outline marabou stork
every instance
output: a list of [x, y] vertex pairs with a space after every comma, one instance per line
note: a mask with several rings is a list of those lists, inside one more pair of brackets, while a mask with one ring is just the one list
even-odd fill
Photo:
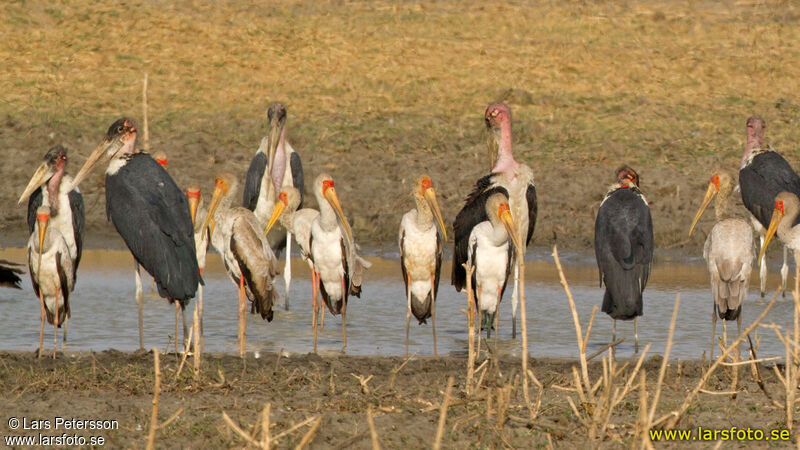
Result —
[[[208, 214], [207, 210], [204, 206], [201, 192], [199, 187], [195, 185], [191, 185], [186, 191], [187, 200], [189, 204], [190, 212], [194, 229], [194, 237], [197, 261], [200, 275], [202, 276], [206, 261], [207, 253], [210, 242], [208, 227], [202, 227]], [[197, 304], [199, 321], [199, 336], [201, 340], [201, 347], [204, 347], [203, 340], [203, 287], [201, 282], [198, 286], [197, 296], [198, 300]]]
[[774, 200], [774, 205], [770, 221], [768, 225], [764, 244], [760, 251], [759, 259], [763, 256], [770, 242], [776, 233], [785, 246], [794, 251], [795, 261], [797, 273], [800, 277], [800, 233], [800, 200], [797, 195], [792, 192], [784, 191], [778, 194]]
[[[405, 352], [408, 357], [409, 326], [412, 313], [420, 324], [424, 324], [428, 318], [432, 319], [434, 354], [438, 357], [435, 326], [435, 303], [438, 292], [443, 246], [446, 241], [446, 231], [431, 179], [428, 175], [422, 175], [415, 181], [412, 193], [416, 206], [402, 216], [398, 238], [400, 252], [401, 266], [407, 301], [406, 341]], [[434, 223], [434, 217], [439, 226], [438, 230]]]
[[[302, 209], [304, 185], [302, 164], [299, 156], [286, 139], [286, 128], [287, 110], [281, 103], [272, 103], [268, 109], [268, 135], [263, 138], [255, 155], [252, 159], [246, 178], [243, 195], [243, 206], [254, 212], [262, 226], [266, 225], [274, 210], [277, 194], [285, 187], [292, 186], [300, 192], [300, 207]], [[286, 257], [284, 271], [286, 291], [284, 307], [288, 311], [289, 289], [291, 277], [291, 235], [284, 230], [273, 231], [268, 237], [270, 245], [278, 255], [286, 246]]]
[[601, 311], [608, 313], [613, 320], [613, 332], [612, 343], [616, 338], [616, 320], [634, 320], [635, 350], [638, 354], [638, 336], [637, 317], [643, 314], [642, 295], [649, 277], [654, 248], [652, 219], [646, 199], [639, 189], [639, 175], [629, 166], [623, 166], [616, 171], [617, 183], [611, 186], [600, 206], [596, 219], [594, 244], [601, 285], [606, 287]]
[[485, 206], [485, 210], [488, 220], [477, 224], [470, 233], [469, 242], [468, 265], [475, 268], [472, 277], [472, 284], [475, 288], [475, 297], [476, 305], [481, 312], [481, 329], [486, 329], [488, 339], [492, 329], [497, 327], [499, 321], [498, 308], [506, 287], [512, 268], [515, 247], [522, 245], [516, 233], [518, 229], [515, 225], [511, 214], [508, 196], [502, 188], [487, 199]]
[[19, 275], [25, 272], [21, 269], [22, 265], [20, 264], [5, 260], [0, 260], [0, 287], [21, 289], [21, 279]]
[[310, 247], [314, 270], [312, 293], [314, 314], [312, 320], [314, 335], [314, 349], [316, 353], [317, 329], [317, 318], [320, 307], [317, 296], [320, 292], [323, 301], [333, 315], [342, 314], [343, 352], [346, 347], [346, 314], [348, 295], [360, 297], [363, 272], [370, 265], [356, 255], [351, 229], [346, 219], [334, 187], [332, 176], [322, 173], [315, 179], [313, 190], [321, 212], [312, 223], [310, 241]]
[[[41, 205], [49, 207], [48, 218], [48, 228], [57, 230], [60, 236], [65, 240], [68, 250], [67, 256], [71, 259], [71, 272], [67, 275], [71, 278], [69, 285], [73, 290], [77, 276], [77, 271], [82, 255], [82, 246], [85, 230], [85, 218], [83, 197], [77, 188], [72, 188], [73, 179], [66, 173], [67, 159], [67, 149], [60, 145], [56, 145], [48, 151], [20, 197], [18, 203], [28, 200], [27, 217], [29, 232], [33, 236], [37, 222], [37, 211]], [[64, 328], [64, 340], [66, 341], [69, 314], [65, 317]]]
[[51, 211], [48, 206], [42, 205], [36, 209], [36, 222], [28, 243], [28, 264], [34, 291], [40, 299], [41, 305], [41, 319], [39, 349], [39, 356], [42, 352], [45, 316], [49, 324], [54, 324], [54, 341], [53, 355], [55, 359], [57, 347], [57, 330], [66, 320], [70, 314], [69, 295], [73, 288], [74, 276], [73, 260], [70, 254], [69, 245], [57, 227], [48, 227]]
[[[469, 250], [469, 238], [473, 229], [476, 225], [489, 219], [485, 207], [486, 201], [491, 195], [504, 189], [509, 199], [510, 210], [519, 235], [520, 242], [526, 246], [530, 243], [534, 230], [538, 208], [532, 169], [528, 166], [514, 160], [512, 149], [511, 110], [503, 103], [491, 103], [485, 111], [485, 123], [497, 145], [497, 158], [491, 173], [479, 179], [474, 188], [467, 198], [464, 206], [458, 214], [454, 222], [454, 253], [451, 280], [457, 291], [461, 291], [466, 285], [466, 273], [462, 264], [467, 262]], [[516, 315], [518, 303], [518, 267], [514, 255], [514, 290], [512, 296], [512, 337], [516, 337]]]
[[[139, 317], [139, 338], [140, 348], [144, 348], [142, 313], [142, 290], [140, 264], [155, 279], [159, 294], [175, 304], [177, 317], [178, 310], [185, 311], [186, 303], [196, 294], [198, 283], [202, 283], [195, 252], [194, 234], [188, 202], [184, 194], [163, 167], [148, 154], [135, 151], [137, 128], [132, 119], [122, 117], [111, 125], [102, 141], [89, 157], [75, 178], [74, 185], [78, 185], [98, 163], [108, 161], [105, 182], [107, 215], [133, 255], [135, 263], [136, 293]], [[184, 319], [184, 339], [187, 330]], [[177, 351], [177, 331], [175, 341]]]
[[[775, 198], [782, 191], [790, 192], [800, 196], [800, 178], [783, 157], [764, 143], [764, 136], [766, 125], [764, 119], [757, 115], [748, 118], [746, 123], [747, 135], [746, 149], [743, 156], [739, 173], [739, 184], [744, 205], [753, 214], [752, 223], [754, 228], [759, 232], [761, 247], [765, 246], [765, 231], [768, 226]], [[764, 296], [766, 289], [766, 278], [767, 270], [764, 258], [760, 256], [760, 295]], [[781, 268], [782, 288], [785, 296], [786, 281], [788, 276], [787, 248], [784, 248], [782, 270]]]
[[723, 321], [723, 335], [727, 345], [726, 321], [736, 320], [739, 334], [741, 333], [741, 309], [747, 294], [754, 256], [754, 243], [752, 225], [743, 218], [734, 216], [731, 210], [730, 196], [735, 186], [733, 179], [727, 172], [720, 172], [712, 176], [702, 204], [694, 218], [689, 231], [690, 236], [703, 213], [716, 195], [715, 208], [716, 222], [707, 237], [704, 245], [703, 256], [707, 263], [709, 272], [713, 302], [710, 359], [713, 360], [717, 314]]
[[251, 313], [259, 313], [264, 320], [272, 321], [275, 299], [281, 297], [274, 285], [274, 278], [277, 274], [278, 261], [268, 243], [262, 227], [252, 212], [244, 207], [231, 207], [239, 183], [231, 173], [222, 173], [216, 178], [214, 192], [209, 205], [208, 213], [202, 227], [207, 228], [213, 217], [214, 223], [211, 232], [212, 243], [219, 253], [231, 279], [238, 288], [239, 314], [239, 329], [238, 336], [240, 356], [244, 356], [246, 349], [246, 308], [248, 298], [251, 303]]

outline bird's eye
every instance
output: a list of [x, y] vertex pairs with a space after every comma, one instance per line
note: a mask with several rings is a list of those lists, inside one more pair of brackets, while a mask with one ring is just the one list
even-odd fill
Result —
[[117, 132], [120, 133], [124, 130], [122, 129], [124, 129], [122, 125], [120, 125], [119, 127], [118, 125]]

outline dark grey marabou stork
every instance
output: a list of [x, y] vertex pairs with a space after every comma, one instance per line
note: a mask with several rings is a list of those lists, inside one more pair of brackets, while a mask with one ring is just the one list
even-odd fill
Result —
[[[474, 188], [467, 198], [464, 206], [458, 214], [454, 222], [454, 251], [451, 282], [459, 292], [466, 286], [466, 273], [462, 265], [468, 260], [469, 238], [472, 230], [477, 224], [489, 220], [485, 207], [487, 199], [496, 192], [503, 192], [508, 196], [513, 220], [516, 225], [520, 240], [527, 248], [533, 235], [538, 208], [533, 173], [530, 167], [515, 160], [512, 151], [512, 133], [511, 112], [507, 105], [500, 103], [491, 103], [485, 111], [485, 123], [495, 141], [497, 148], [497, 158], [491, 173], [479, 179]], [[512, 296], [512, 337], [516, 337], [516, 315], [518, 303], [518, 267], [514, 259], [514, 290]]]
[[[443, 218], [436, 197], [431, 178], [427, 175], [422, 175], [415, 181], [412, 193], [417, 207], [403, 214], [400, 225], [398, 240], [403, 278], [407, 300], [406, 342], [405, 352], [408, 357], [409, 326], [412, 313], [420, 324], [424, 324], [428, 318], [432, 319], [434, 355], [438, 356], [435, 326], [435, 302], [437, 297], [442, 259], [443, 245], [447, 239]], [[438, 230], [433, 219], [439, 224]]]
[[754, 246], [753, 231], [749, 222], [743, 218], [734, 216], [730, 199], [735, 183], [731, 175], [724, 171], [713, 175], [700, 208], [695, 216], [689, 231], [690, 237], [703, 212], [716, 196], [715, 207], [716, 223], [712, 228], [705, 241], [703, 255], [708, 267], [713, 301], [710, 360], [713, 360], [717, 314], [723, 321], [723, 338], [727, 347], [727, 334], [726, 325], [727, 321], [737, 320], [738, 334], [741, 334], [741, 309], [747, 294], [754, 256]]
[[259, 313], [264, 320], [272, 321], [275, 299], [281, 297], [274, 285], [274, 279], [278, 272], [278, 261], [268, 244], [263, 228], [251, 211], [245, 208], [231, 206], [238, 189], [238, 181], [231, 173], [223, 173], [216, 178], [214, 192], [209, 205], [208, 213], [202, 227], [207, 229], [213, 217], [214, 225], [211, 231], [212, 243], [219, 253], [231, 279], [238, 288], [239, 314], [239, 324], [238, 339], [240, 356], [244, 356], [246, 349], [246, 308], [248, 298], [251, 303], [251, 313]]
[[317, 329], [317, 318], [320, 308], [316, 294], [321, 294], [323, 301], [333, 315], [342, 314], [343, 352], [346, 346], [346, 313], [348, 297], [352, 295], [360, 297], [363, 272], [369, 267], [369, 263], [357, 256], [351, 229], [342, 210], [331, 176], [323, 173], [316, 177], [313, 188], [321, 213], [312, 223], [310, 242], [311, 254], [315, 273], [312, 279], [312, 304], [314, 311], [312, 322], [314, 333], [314, 349], [316, 353]]
[[67, 244], [72, 262], [71, 266], [73, 270], [70, 275], [73, 287], [75, 283], [77, 270], [82, 256], [82, 247], [85, 230], [85, 212], [83, 198], [77, 187], [73, 188], [73, 179], [66, 173], [67, 159], [67, 151], [62, 145], [57, 145], [49, 150], [44, 156], [42, 164], [36, 170], [19, 199], [19, 204], [28, 199], [27, 214], [27, 221], [30, 234], [33, 234], [37, 221], [37, 211], [40, 206], [49, 206], [49, 216], [48, 227], [59, 231], [65, 240]]
[[[764, 143], [764, 136], [766, 125], [765, 121], [758, 114], [748, 118], [746, 123], [747, 135], [747, 142], [739, 173], [739, 184], [744, 205], [753, 215], [752, 225], [759, 232], [761, 248], [765, 246], [765, 234], [770, 220], [775, 198], [780, 192], [785, 191], [800, 195], [800, 178], [783, 157]], [[759, 259], [760, 269], [760, 295], [765, 296], [767, 267], [762, 255]], [[787, 249], [784, 245], [783, 264], [781, 271], [782, 287], [785, 296], [786, 282], [788, 275]]]
[[23, 273], [22, 265], [20, 264], [5, 260], [0, 260], [0, 287], [21, 289], [21, 278], [18, 276]]
[[[142, 293], [140, 265], [154, 277], [160, 295], [176, 305], [176, 312], [185, 310], [185, 306], [194, 295], [201, 280], [195, 252], [194, 233], [189, 205], [185, 195], [162, 166], [148, 154], [135, 152], [137, 129], [132, 119], [121, 118], [111, 125], [102, 141], [89, 157], [73, 181], [76, 187], [98, 163], [108, 161], [105, 181], [107, 214], [133, 255], [135, 261], [136, 293], [139, 316], [139, 347], [144, 348], [142, 316]], [[184, 319], [184, 337], [186, 337], [186, 325]], [[177, 331], [175, 338], [177, 351]]]
[[599, 268], [601, 285], [606, 286], [602, 308], [613, 320], [613, 332], [612, 343], [616, 338], [616, 320], [634, 320], [635, 349], [638, 353], [638, 336], [637, 317], [643, 315], [643, 306], [642, 295], [649, 277], [654, 247], [652, 220], [649, 208], [645, 198], [639, 188], [639, 175], [628, 166], [622, 166], [617, 172], [617, 183], [612, 185], [601, 204], [596, 218], [594, 243], [597, 263]]
[[[272, 103], [268, 109], [268, 135], [263, 138], [256, 153], [251, 162], [246, 178], [243, 195], [243, 206], [254, 212], [262, 226], [266, 226], [275, 206], [277, 196], [283, 187], [292, 186], [300, 192], [300, 201], [299, 208], [302, 208], [304, 187], [303, 170], [299, 154], [295, 151], [286, 139], [286, 123], [287, 115], [286, 108], [280, 103]], [[291, 235], [282, 227], [268, 235], [270, 245], [277, 255], [286, 247], [286, 260], [284, 270], [284, 279], [288, 287], [291, 277]], [[288, 311], [288, 288], [286, 289], [285, 307]]]
[[54, 324], [54, 340], [53, 357], [56, 358], [57, 342], [57, 330], [67, 319], [70, 315], [69, 295], [73, 288], [74, 276], [73, 260], [70, 254], [69, 246], [65, 238], [57, 228], [47, 226], [50, 219], [50, 208], [44, 205], [37, 208], [34, 229], [28, 242], [28, 258], [29, 270], [35, 294], [39, 297], [41, 306], [41, 321], [39, 347], [38, 354], [42, 354], [44, 323], [46, 317], [49, 324]]
[[507, 195], [502, 188], [487, 199], [485, 208], [488, 220], [480, 223], [473, 228], [469, 240], [468, 265], [475, 268], [472, 277], [472, 284], [475, 288], [475, 298], [476, 306], [481, 313], [481, 330], [486, 329], [488, 339], [494, 327], [495, 331], [500, 320], [497, 312], [511, 272], [515, 247], [522, 245], [518, 238], [517, 230], [510, 212], [510, 207]]

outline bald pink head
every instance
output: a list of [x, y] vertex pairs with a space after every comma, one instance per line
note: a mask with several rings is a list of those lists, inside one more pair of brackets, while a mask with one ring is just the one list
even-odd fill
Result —
[[497, 144], [497, 159], [491, 173], [508, 173], [516, 169], [519, 165], [514, 159], [512, 151], [511, 111], [507, 105], [501, 102], [496, 102], [488, 105], [484, 117], [487, 128], [492, 134]]
[[639, 186], [639, 176], [637, 172], [632, 168], [626, 165], [624, 165], [617, 169], [616, 173], [617, 181], [620, 185], [632, 184], [637, 187]]
[[763, 142], [766, 124], [763, 118], [758, 115], [753, 115], [746, 120], [747, 139], [745, 151], [741, 163], [741, 167], [745, 166], [753, 150], [763, 148]]

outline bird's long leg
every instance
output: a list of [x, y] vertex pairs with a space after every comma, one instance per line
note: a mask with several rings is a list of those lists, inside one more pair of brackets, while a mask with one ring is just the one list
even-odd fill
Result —
[[[760, 295], [763, 299], [765, 296], [767, 277], [767, 268], [765, 262], [765, 253], [759, 261], [760, 272], [759, 270], [760, 280]], [[766, 231], [762, 229], [760, 233], [760, 245], [759, 249], [763, 247], [765, 239], [765, 233]]]
[[[742, 332], [741, 329], [741, 320], [742, 322], [741, 315], [741, 310], [737, 318], [737, 339], [739, 335], [740, 337]], [[740, 356], [737, 360], [737, 362], [740, 358], [741, 354], [738, 348], [737, 349], [737, 356]]]
[[138, 309], [138, 317], [139, 337], [140, 349], [144, 349], [143, 334], [143, 301], [142, 282], [138, 262], [135, 262], [135, 269], [136, 291], [136, 298]]
[[204, 351], [204, 344], [203, 321], [203, 285], [199, 283], [198, 286], [198, 302], [197, 304], [199, 325], [200, 339], [200, 347], [201, 351]]
[[172, 302], [175, 306], [175, 325], [174, 344], [175, 352], [177, 355], [179, 351], [178, 346], [178, 330], [179, 314], [180, 307], [179, 303], [176, 299]]
[[183, 331], [183, 344], [185, 347], [188, 343], [188, 330], [186, 320], [186, 312], [185, 307], [180, 307], [181, 310]]
[[497, 341], [499, 336], [499, 325], [500, 307], [500, 303], [502, 292], [502, 286], [498, 286], [497, 293], [497, 303], [495, 311], [494, 324], [495, 346], [497, 345]]
[[291, 246], [292, 234], [287, 231], [286, 240], [286, 257], [284, 271], [283, 275], [285, 283], [285, 297], [284, 302], [285, 310], [288, 311], [289, 309], [289, 297], [291, 278]]
[[438, 357], [437, 343], [435, 322], [436, 320], [436, 297], [435, 293], [436, 289], [435, 284], [435, 274], [431, 273], [431, 306], [432, 328], [433, 336], [434, 352], [434, 356]]
[[[612, 343], [616, 341], [616, 319], [612, 319], [612, 339], [611, 341]], [[612, 346], [611, 349], [611, 356], [613, 360], [615, 356], [615, 347], [617, 346]]]
[[481, 285], [477, 285], [479, 286], [475, 289], [476, 296], [475, 298], [477, 303], [476, 308], [477, 313], [476, 316], [476, 320], [478, 323], [478, 343], [476, 355], [480, 355], [480, 351], [482, 334], [482, 317], [483, 313], [480, 308], [480, 303], [479, 299], [481, 294], [481, 289], [482, 291]]
[[722, 322], [723, 328], [723, 339], [724, 349], [727, 350], [727, 320], [723, 320]]
[[639, 344], [638, 331], [638, 318], [634, 317], [634, 327], [635, 347], [635, 353], [639, 354], [638, 353]]
[[246, 295], [244, 285], [244, 279], [242, 274], [239, 278], [240, 279], [238, 293], [238, 306], [239, 328], [238, 332], [239, 348], [240, 357], [244, 357], [246, 352], [246, 301]]
[[62, 339], [62, 349], [63, 351], [63, 346], [67, 341], [68, 322], [69, 318], [68, 312], [65, 316], [64, 327]]
[[41, 290], [39, 294], [41, 306], [41, 319], [40, 334], [39, 345], [38, 358], [41, 358], [43, 349], [43, 334], [44, 330], [46, 313], [45, 310], [45, 305], [43, 297]]
[[59, 291], [56, 292], [55, 300], [54, 317], [54, 338], [53, 359], [57, 358], [56, 357], [57, 347], [57, 332], [59, 324]]
[[344, 277], [341, 278], [341, 283], [343, 302], [341, 310], [342, 320], [343, 345], [341, 351], [344, 354], [347, 343], [346, 328], [346, 319], [347, 297], [347, 293], [345, 284]]
[[711, 342], [709, 358], [709, 362], [712, 362], [714, 358], [713, 357], [714, 353], [715, 341], [716, 323], [717, 319], [717, 307], [716, 302], [713, 302], [712, 313], [712, 325]]
[[154, 285], [155, 283], [155, 279], [153, 278], [151, 278], [151, 293], [154, 293], [155, 291]]
[[319, 286], [319, 273], [314, 269], [312, 272], [312, 291], [313, 299], [312, 297], [313, 313], [312, 323], [313, 331], [313, 350], [315, 354], [317, 351], [317, 345], [318, 325], [317, 321], [320, 308], [318, 300]]
[[788, 265], [788, 247], [784, 245], [783, 248], [783, 264], [781, 270], [781, 283], [782, 297], [785, 298], [786, 294], [787, 281], [789, 268]]
[[516, 255], [512, 259], [511, 263], [514, 264], [514, 285], [512, 295], [512, 339], [516, 339], [516, 330], [517, 322], [516, 318], [519, 300], [519, 264], [516, 263]]
[[406, 329], [405, 352], [405, 357], [408, 358], [409, 333], [411, 312], [411, 277], [410, 272], [407, 275], [406, 285], [407, 301], [407, 312]]

